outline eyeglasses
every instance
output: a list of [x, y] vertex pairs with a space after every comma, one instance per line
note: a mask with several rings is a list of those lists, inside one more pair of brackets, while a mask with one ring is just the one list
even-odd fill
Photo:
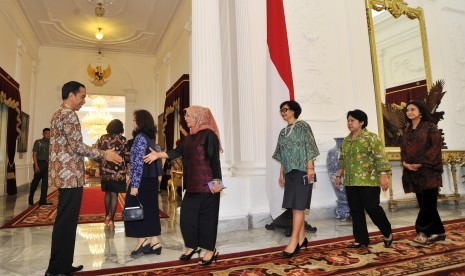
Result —
[[286, 108], [282, 108], [281, 110], [280, 108], [280, 113], [285, 113], [290, 109]]

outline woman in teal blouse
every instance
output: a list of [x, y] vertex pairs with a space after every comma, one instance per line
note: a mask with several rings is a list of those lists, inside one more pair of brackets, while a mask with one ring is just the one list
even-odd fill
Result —
[[341, 177], [344, 177], [344, 183], [346, 187], [348, 203], [353, 224], [353, 234], [356, 242], [347, 246], [350, 248], [358, 248], [362, 246], [366, 246], [370, 243], [365, 216], [365, 210], [373, 222], [379, 229], [384, 236], [384, 246], [389, 247], [393, 241], [391, 225], [383, 209], [380, 205], [380, 192], [388, 190], [388, 180], [387, 175], [391, 169], [391, 165], [387, 158], [382, 142], [376, 134], [370, 132], [365, 128], [368, 124], [368, 118], [365, 112], [358, 110], [354, 110], [347, 113], [347, 125], [350, 133], [343, 141], [341, 148], [338, 165], [338, 170], [335, 183], [336, 188], [340, 188]]
[[282, 208], [291, 209], [293, 213], [293, 228], [291, 237], [288, 245], [282, 253], [284, 257], [292, 257], [303, 246], [307, 247], [308, 240], [305, 236], [305, 209], [309, 209], [310, 205], [313, 185], [313, 180], [315, 175], [314, 166], [314, 160], [319, 154], [312, 131], [308, 123], [297, 120], [302, 111], [300, 105], [295, 101], [285, 101], [280, 106], [280, 113], [282, 117], [288, 124], [285, 128], [281, 130], [275, 152], [272, 157], [276, 160], [281, 163], [279, 183], [280, 187], [284, 189]]

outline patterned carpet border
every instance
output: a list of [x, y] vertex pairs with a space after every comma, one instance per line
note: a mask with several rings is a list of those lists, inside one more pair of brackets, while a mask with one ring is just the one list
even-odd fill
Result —
[[[29, 207], [11, 220], [3, 225], [0, 229], [9, 228], [44, 226], [53, 225], [56, 217], [56, 207], [58, 203], [58, 190], [53, 190], [47, 197], [47, 201], [53, 203], [53, 205], [40, 205], [37, 203]], [[97, 214], [79, 214], [79, 224], [92, 223], [99, 223], [104, 222], [104, 212]], [[125, 198], [125, 194], [118, 194], [118, 201], [120, 206], [124, 206]], [[117, 212], [115, 215], [115, 221], [122, 221], [121, 212]], [[160, 218], [170, 218], [164, 211], [160, 210]]]
[[417, 235], [413, 227], [403, 227], [394, 230], [395, 240], [391, 248], [384, 248], [382, 235], [378, 232], [371, 233], [371, 243], [368, 248], [350, 249], [345, 247], [353, 241], [353, 237], [349, 236], [309, 242], [308, 250], [303, 249], [292, 258], [288, 259], [280, 256], [283, 246], [229, 254], [220, 255], [218, 262], [206, 267], [197, 265], [198, 258], [188, 262], [174, 261], [133, 266], [127, 266], [116, 268], [87, 271], [78, 274], [87, 276], [106, 275], [188, 275], [194, 276], [201, 275], [221, 276], [226, 275], [238, 276], [293, 275], [383, 275], [397, 276], [410, 275], [461, 275], [465, 270], [465, 219], [458, 219], [445, 222], [448, 240], [428, 245], [415, 244], [412, 240]]

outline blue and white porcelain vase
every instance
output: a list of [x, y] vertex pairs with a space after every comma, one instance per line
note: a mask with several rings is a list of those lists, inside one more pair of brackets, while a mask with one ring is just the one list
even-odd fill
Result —
[[[344, 221], [350, 217], [349, 209], [347, 199], [346, 191], [345, 186], [342, 178], [341, 181], [340, 189], [334, 189], [337, 197], [337, 205], [334, 211], [336, 218], [341, 219], [339, 220]], [[331, 182], [334, 187], [335, 179], [337, 173], [338, 167], [338, 159], [341, 146], [344, 138], [333, 138], [336, 142], [336, 146], [332, 148], [328, 151], [327, 160], [327, 165], [329, 177]]]

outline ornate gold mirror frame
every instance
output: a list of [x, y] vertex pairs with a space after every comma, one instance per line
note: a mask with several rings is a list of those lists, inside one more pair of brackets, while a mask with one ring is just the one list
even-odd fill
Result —
[[[372, 61], [373, 75], [377, 113], [378, 130], [381, 140], [385, 143], [385, 138], [383, 117], [382, 110], [382, 92], [380, 86], [380, 74], [375, 36], [375, 29], [372, 10], [379, 11], [387, 10], [396, 20], [403, 15], [412, 20], [418, 20], [421, 38], [421, 44], [423, 52], [424, 69], [427, 87], [427, 91], [430, 91], [432, 84], [426, 32], [423, 11], [420, 7], [416, 8], [411, 8], [402, 0], [366, 0], [366, 13], [368, 24], [368, 28], [370, 43]], [[397, 148], [390, 148], [393, 150], [400, 150]]]
[[[377, 113], [378, 131], [380, 137], [386, 145], [383, 116], [383, 101], [382, 96], [385, 91], [381, 91], [380, 74], [385, 72], [380, 72], [379, 65], [375, 33], [376, 31], [373, 16], [373, 11], [380, 12], [385, 10], [389, 12], [395, 20], [390, 23], [394, 23], [403, 15], [412, 20], [418, 20], [421, 40], [421, 45], [423, 54], [424, 72], [428, 93], [432, 85], [432, 81], [425, 25], [423, 11], [421, 8], [410, 8], [407, 3], [402, 0], [365, 0], [366, 4], [366, 13], [368, 24], [373, 72]], [[457, 183], [457, 167], [465, 163], [465, 151], [461, 150], [443, 150], [442, 155], [443, 161], [445, 166], [450, 167], [450, 171], [452, 175], [453, 189], [453, 193], [448, 195], [440, 195], [438, 201], [450, 200], [454, 200], [456, 204], [465, 198], [460, 195]], [[391, 211], [396, 210], [396, 203], [412, 203], [417, 201], [414, 198], [394, 199], [392, 184], [392, 179], [389, 180], [389, 207]], [[386, 151], [390, 161], [400, 161], [400, 149], [397, 147], [387, 147]]]

